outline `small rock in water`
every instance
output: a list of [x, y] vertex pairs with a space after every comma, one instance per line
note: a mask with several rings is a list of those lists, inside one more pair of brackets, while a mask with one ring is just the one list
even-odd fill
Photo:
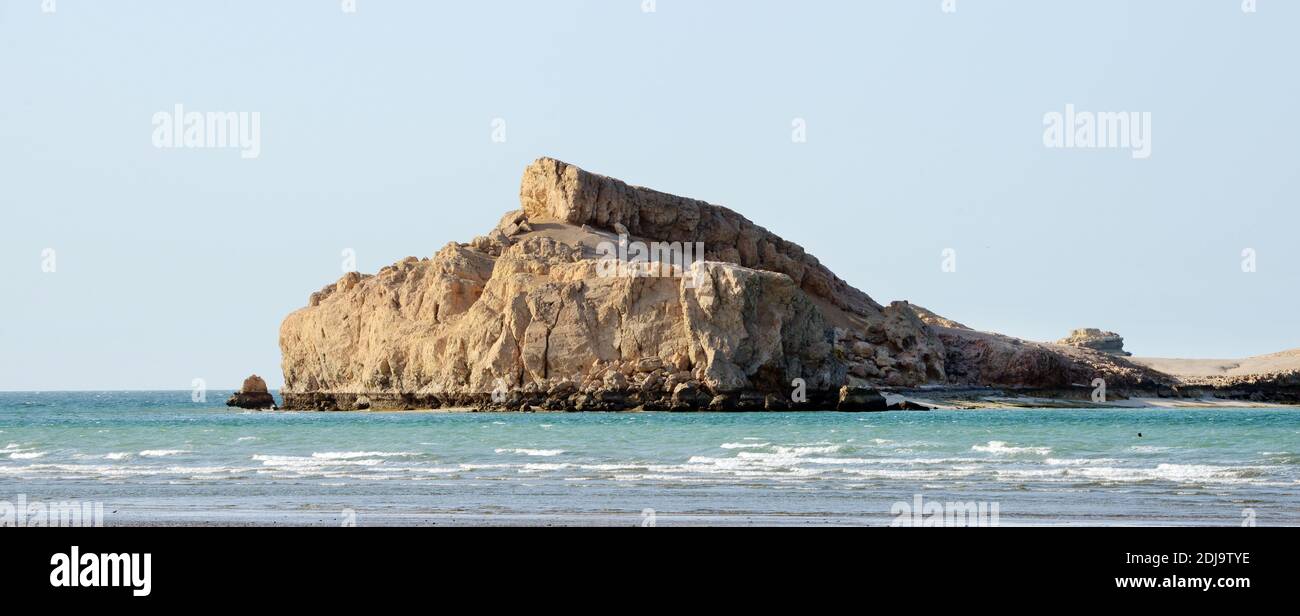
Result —
[[886, 398], [875, 389], [864, 387], [843, 386], [840, 390], [837, 410], [843, 412], [868, 412], [889, 410]]
[[278, 409], [273, 396], [269, 393], [266, 383], [260, 376], [253, 375], [245, 379], [241, 389], [233, 395], [227, 402], [227, 406], [256, 410], [274, 410]]

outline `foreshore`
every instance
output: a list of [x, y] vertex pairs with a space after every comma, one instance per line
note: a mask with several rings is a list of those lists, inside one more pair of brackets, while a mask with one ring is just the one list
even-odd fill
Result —
[[1094, 402], [1090, 390], [1012, 390], [993, 388], [970, 388], [966, 389], [918, 389], [887, 393], [887, 397], [897, 397], [934, 410], [968, 410], [1026, 408], [1095, 409], [1118, 408], [1131, 409], [1262, 408], [1295, 407], [1300, 411], [1300, 405], [1284, 400], [1217, 397], [1199, 390], [1188, 395], [1170, 395], [1155, 391], [1130, 392], [1117, 395], [1109, 394], [1103, 399]]
[[[632, 404], [585, 409], [576, 409], [561, 403], [548, 404], [544, 399], [510, 405], [494, 404], [489, 397], [473, 398], [444, 398], [453, 402], [445, 406], [439, 396], [389, 396], [370, 394], [290, 394], [283, 409], [289, 411], [356, 412], [426, 412], [449, 413], [514, 412], [672, 412], [681, 413], [704, 412], [910, 412], [932, 410], [988, 410], [1022, 408], [1097, 409], [1117, 408], [1132, 409], [1261, 408], [1300, 407], [1294, 400], [1294, 395], [1268, 396], [1252, 396], [1250, 392], [1231, 392], [1221, 395], [1200, 388], [1187, 391], [1155, 390], [1108, 393], [1104, 398], [1094, 400], [1091, 389], [1081, 387], [1068, 389], [1026, 389], [983, 387], [925, 387], [921, 388], [871, 390], [883, 400], [873, 409], [841, 410], [829, 399], [821, 403], [789, 404], [773, 409], [761, 404], [763, 397], [753, 397], [756, 403], [749, 407], [734, 404], [728, 408], [698, 408]], [[368, 400], [363, 409], [354, 405], [356, 399]]]

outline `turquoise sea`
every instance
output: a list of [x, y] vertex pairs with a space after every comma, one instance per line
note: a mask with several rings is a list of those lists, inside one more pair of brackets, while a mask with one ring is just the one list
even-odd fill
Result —
[[222, 404], [230, 392], [209, 392], [207, 402], [193, 403], [189, 391], [170, 392], [0, 393], [0, 501], [102, 501], [106, 525], [171, 524], [455, 525], [460, 524], [525, 524], [676, 525], [727, 524], [890, 525], [900, 502], [973, 502], [997, 504], [1000, 525], [1129, 524], [1300, 525], [1300, 409], [1146, 410], [998, 410], [882, 413], [670, 414], [279, 413], [232, 410]]

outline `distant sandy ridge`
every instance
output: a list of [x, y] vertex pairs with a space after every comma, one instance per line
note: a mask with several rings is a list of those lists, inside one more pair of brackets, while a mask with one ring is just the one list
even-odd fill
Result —
[[1276, 353], [1240, 359], [1189, 359], [1167, 358], [1131, 358], [1132, 361], [1170, 375], [1187, 378], [1228, 377], [1288, 372], [1300, 370], [1300, 349], [1294, 349]]

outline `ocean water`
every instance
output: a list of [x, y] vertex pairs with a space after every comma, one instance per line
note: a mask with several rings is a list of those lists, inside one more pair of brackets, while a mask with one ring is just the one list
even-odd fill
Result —
[[229, 392], [209, 392], [207, 403], [195, 403], [182, 392], [0, 393], [0, 500], [103, 502], [106, 524], [228, 524], [395, 525], [532, 524], [669, 525], [724, 524], [890, 525], [901, 503], [978, 502], [996, 506], [1000, 525], [1109, 524], [1300, 525], [1300, 409], [1139, 410], [995, 410], [891, 413], [661, 414], [289, 413], [240, 411], [222, 405]]

